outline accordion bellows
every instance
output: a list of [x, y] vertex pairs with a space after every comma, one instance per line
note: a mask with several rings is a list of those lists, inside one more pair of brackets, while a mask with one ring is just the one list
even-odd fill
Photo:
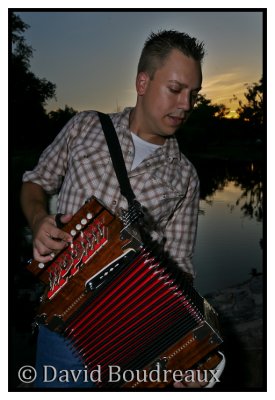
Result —
[[[187, 275], [165, 257], [158, 254], [154, 249], [147, 246], [126, 230], [120, 219], [112, 214], [94, 198], [87, 202], [64, 229], [74, 237], [73, 244], [57, 255], [53, 261], [45, 266], [34, 261], [28, 265], [28, 269], [47, 285], [39, 306], [36, 322], [45, 324], [51, 329], [59, 332], [66, 337], [83, 360], [88, 371], [92, 371], [100, 366], [100, 380], [96, 382], [98, 387], [118, 387], [122, 386], [130, 388], [163, 387], [171, 382], [173, 374], [166, 372], [177, 369], [186, 370], [194, 367], [204, 360], [204, 368], [211, 368], [217, 364], [219, 360], [216, 350], [222, 341], [219, 331], [216, 312], [194, 288]], [[110, 379], [110, 371], [119, 371], [114, 379]], [[144, 372], [141, 380], [140, 371]]]

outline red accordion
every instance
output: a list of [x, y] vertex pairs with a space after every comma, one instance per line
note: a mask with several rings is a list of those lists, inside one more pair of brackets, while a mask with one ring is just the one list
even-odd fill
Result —
[[100, 367], [100, 379], [96, 382], [98, 387], [119, 387], [136, 388], [163, 387], [171, 383], [173, 379], [172, 371], [179, 370], [183, 371], [196, 367], [201, 363], [204, 369], [211, 369], [219, 363], [219, 356], [216, 350], [222, 341], [219, 331], [216, 311], [194, 289], [189, 277], [164, 256], [159, 255], [153, 248], [149, 248], [140, 241], [133, 231], [129, 232], [120, 219], [110, 212], [94, 197], [80, 209], [63, 229], [74, 237], [73, 243], [59, 254], [52, 262], [46, 265], [33, 261], [26, 267], [47, 285], [40, 302], [35, 322], [45, 324], [51, 329], [60, 333], [70, 340], [73, 347], [82, 358], [88, 372], [92, 372]]

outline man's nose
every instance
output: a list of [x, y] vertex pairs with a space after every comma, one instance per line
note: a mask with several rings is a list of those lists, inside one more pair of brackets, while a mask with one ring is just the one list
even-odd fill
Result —
[[186, 92], [182, 92], [179, 98], [178, 107], [179, 108], [187, 112], [188, 111], [190, 111], [192, 107], [191, 97], [190, 93]]

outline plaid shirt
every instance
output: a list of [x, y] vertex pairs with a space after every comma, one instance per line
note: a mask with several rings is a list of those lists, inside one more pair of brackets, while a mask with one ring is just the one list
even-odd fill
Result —
[[[170, 138], [152, 154], [133, 170], [131, 168], [134, 156], [134, 146], [129, 129], [129, 118], [130, 108], [126, 108], [123, 112], [110, 115], [119, 138], [131, 185], [138, 201], [147, 209], [154, 238], [164, 245], [164, 250], [169, 252], [170, 256], [187, 272], [194, 274], [192, 258], [196, 234], [199, 199], [199, 184], [197, 174], [193, 166], [179, 150], [176, 138]], [[111, 210], [117, 214], [121, 208], [127, 209], [127, 201], [120, 193], [119, 187], [103, 132], [96, 111], [86, 111], [79, 113], [70, 120], [51, 144], [42, 154], [38, 164], [33, 171], [26, 172], [23, 177], [24, 182], [31, 181], [42, 186], [48, 194], [59, 193], [57, 204], [57, 211], [63, 213], [75, 213], [92, 194], [107, 206]]]

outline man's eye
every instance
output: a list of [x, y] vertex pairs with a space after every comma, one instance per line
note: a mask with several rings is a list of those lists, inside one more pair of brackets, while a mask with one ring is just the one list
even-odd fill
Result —
[[181, 92], [179, 91], [181, 90], [173, 88], [169, 88], [170, 92], [173, 93], [177, 94]]

